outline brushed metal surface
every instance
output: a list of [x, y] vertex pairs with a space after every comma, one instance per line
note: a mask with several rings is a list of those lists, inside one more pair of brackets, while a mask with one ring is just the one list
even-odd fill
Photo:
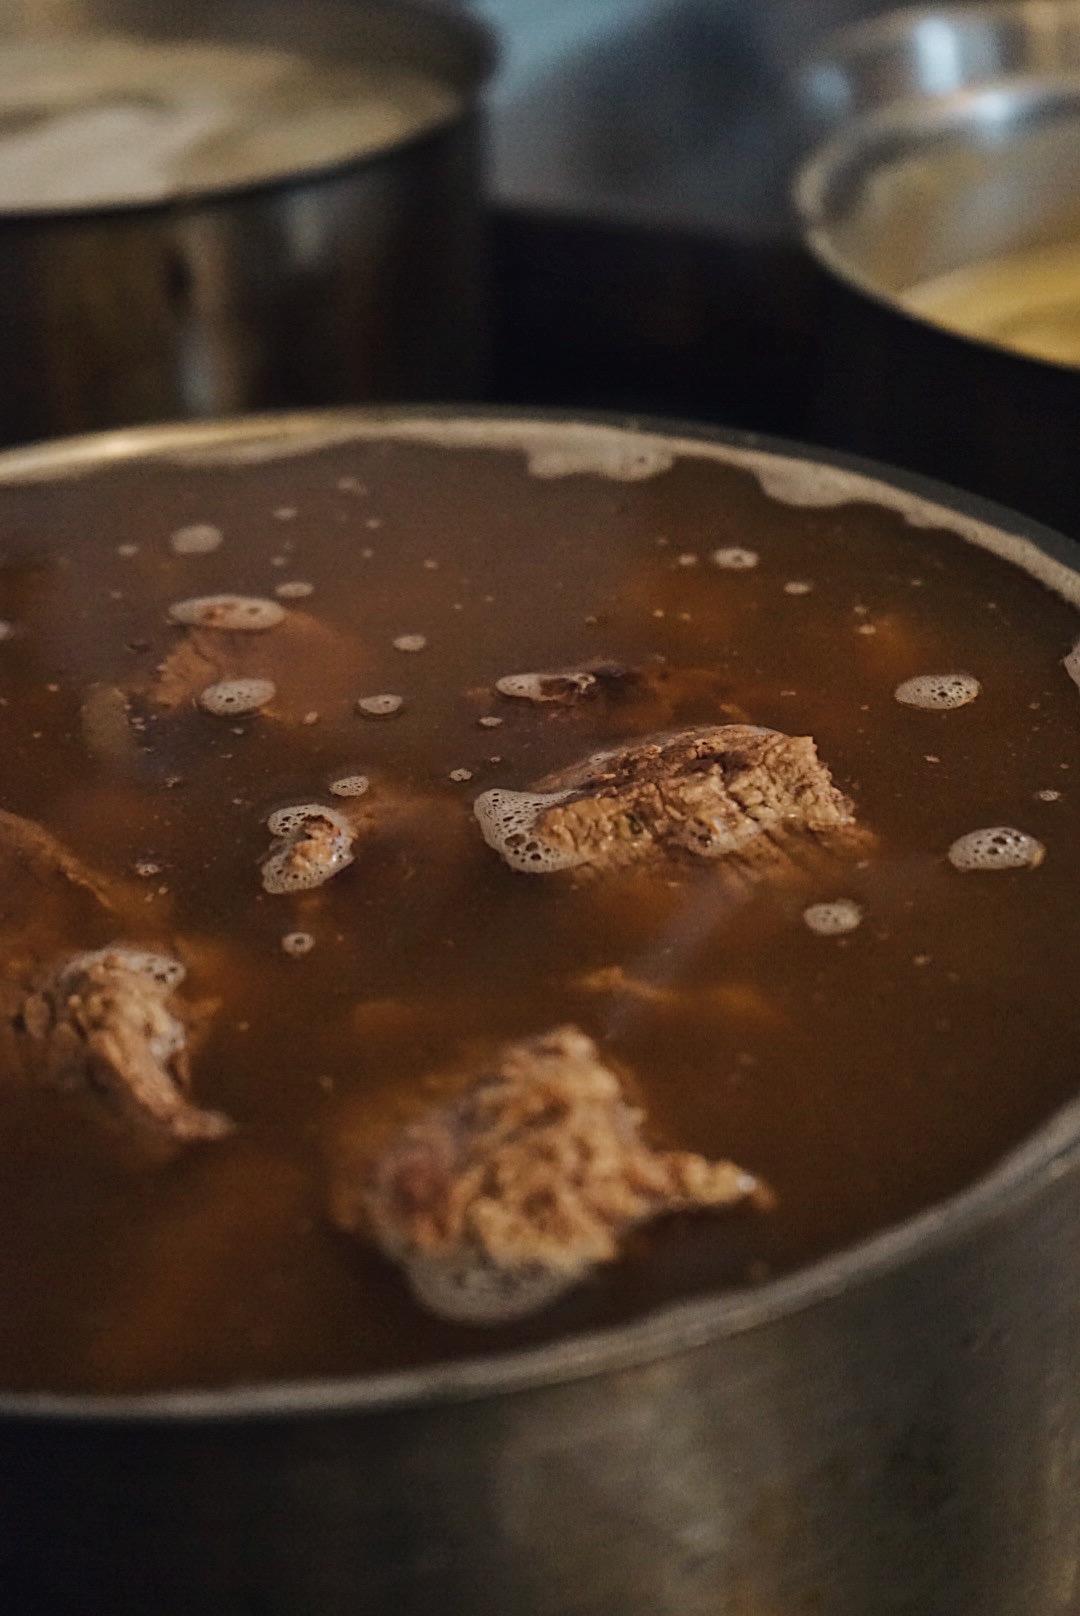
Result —
[[[1072, 1616], [1080, 1607], [1080, 1241], [1080, 1104], [1072, 1104], [969, 1190], [862, 1245], [758, 1288], [670, 1307], [635, 1324], [525, 1353], [370, 1379], [124, 1399], [0, 1397], [0, 1609], [15, 1616], [477, 1616]], [[277, 446], [297, 449], [396, 426], [397, 415], [354, 412], [129, 432], [0, 456], [0, 480], [77, 475], [97, 462], [141, 454], [231, 452], [252, 463]], [[913, 478], [855, 465], [894, 504], [898, 488], [1025, 538], [1061, 563], [1075, 562], [1075, 547], [1021, 519]], [[811, 464], [851, 464], [787, 445], [679, 426], [679, 438], [748, 456], [781, 455]], [[864, 479], [850, 481], [851, 497], [875, 498]]]
[[422, 0], [259, 0], [185, 0], [183, 7], [147, 0], [25, 0], [0, 12], [0, 46], [11, 35], [110, 31], [148, 38], [216, 40], [291, 48], [338, 62], [380, 55], [436, 72], [460, 91], [460, 109], [445, 124], [370, 158], [281, 182], [235, 187], [171, 204], [24, 216], [0, 214], [0, 442], [10, 443], [119, 425], [264, 408], [367, 400], [466, 397], [477, 390], [484, 372], [484, 285], [477, 94], [493, 60], [489, 36], [476, 23]]
[[1073, 0], [966, 0], [965, 4], [900, 6], [878, 16], [864, 17], [818, 40], [796, 73], [799, 102], [822, 123], [830, 124], [898, 103], [939, 99], [992, 83], [1030, 78], [1046, 83], [1080, 76], [1080, 4]]
[[1041, 0], [1037, 4], [915, 9], [844, 35], [827, 57], [837, 106], [852, 105], [797, 173], [793, 192], [803, 239], [820, 272], [820, 327], [810, 431], [822, 439], [972, 488], [1080, 537], [1080, 491], [1075, 472], [1075, 446], [1080, 428], [1080, 371], [948, 331], [903, 310], [899, 294], [919, 281], [1006, 253], [1075, 239], [1080, 231], [1080, 8], [1070, 0]]

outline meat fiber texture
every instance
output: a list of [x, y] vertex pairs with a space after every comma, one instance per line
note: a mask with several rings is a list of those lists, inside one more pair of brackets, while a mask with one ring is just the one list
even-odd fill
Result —
[[474, 808], [486, 841], [516, 870], [537, 874], [581, 868], [604, 872], [661, 859], [727, 862], [732, 871], [753, 878], [797, 862], [796, 840], [826, 839], [834, 847], [859, 841], [852, 804], [834, 784], [811, 739], [742, 724], [690, 728], [595, 754], [573, 767], [546, 777], [526, 792], [492, 790], [478, 798]]
[[668, 1213], [770, 1204], [770, 1194], [760, 1180], [729, 1161], [711, 1161], [691, 1152], [654, 1150], [641, 1138], [642, 1114], [627, 1103], [619, 1079], [600, 1059], [594, 1042], [570, 1025], [504, 1047], [493, 1066], [457, 1099], [404, 1130], [365, 1176], [346, 1173], [334, 1188], [338, 1224], [354, 1232], [372, 1232], [385, 1254], [401, 1265], [420, 1303], [447, 1319], [475, 1325], [496, 1325], [536, 1312], [618, 1255], [621, 1239], [636, 1227]]

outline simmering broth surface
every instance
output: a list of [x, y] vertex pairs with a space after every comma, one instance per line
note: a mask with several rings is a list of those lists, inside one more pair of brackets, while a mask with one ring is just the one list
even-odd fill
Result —
[[[1077, 612], [1023, 572], [947, 531], [911, 525], [884, 506], [797, 507], [767, 496], [750, 471], [691, 457], [640, 481], [533, 476], [517, 452], [360, 440], [262, 464], [126, 460], [65, 479], [0, 488], [0, 729], [5, 761], [2, 808], [38, 821], [91, 867], [136, 889], [146, 922], [53, 938], [54, 957], [123, 939], [175, 953], [188, 967], [187, 998], [215, 1002], [192, 1065], [195, 1097], [236, 1121], [228, 1139], [169, 1147], [88, 1093], [54, 1093], [8, 1071], [0, 1083], [0, 1385], [107, 1392], [379, 1370], [518, 1346], [630, 1318], [668, 1300], [789, 1270], [896, 1221], [967, 1184], [1076, 1092], [1080, 694], [1061, 662], [1077, 637]], [[492, 1330], [446, 1323], [422, 1311], [385, 1257], [329, 1224], [327, 1181], [342, 1145], [371, 1147], [461, 1087], [498, 1045], [566, 1022], [585, 1030], [630, 1084], [655, 1141], [737, 1161], [772, 1186], [775, 1210], [673, 1218], [630, 1240], [623, 1257], [534, 1319]], [[865, 857], [730, 902], [709, 865], [589, 879], [516, 874], [483, 843], [470, 804], [489, 787], [520, 788], [605, 746], [654, 731], [737, 720], [810, 737], [877, 843]], [[165, 620], [173, 602], [226, 592], [269, 598], [285, 589], [289, 634], [243, 637], [244, 673], [272, 678], [277, 700], [249, 717], [154, 706], [146, 692], [187, 631]], [[288, 803], [338, 803], [330, 784], [364, 775], [364, 808], [397, 814], [390, 832], [317, 891], [272, 895], [259, 882], [269, 814]], [[581, 667], [610, 659], [658, 677], [642, 696], [548, 708], [495, 693], [509, 673]], [[946, 857], [958, 837], [997, 824], [1019, 827], [1046, 846], [1039, 868], [961, 873]], [[903, 681], [954, 669], [978, 680], [978, 698], [939, 712], [896, 700]], [[811, 929], [805, 909], [843, 899], [855, 927]], [[404, 698], [392, 715], [365, 717], [356, 700], [381, 693]], [[4, 912], [0, 934], [12, 959], [22, 917]], [[194, 548], [174, 536], [199, 525], [222, 535]], [[732, 547], [756, 554], [756, 566], [716, 564]], [[292, 933], [314, 940], [307, 952], [281, 946]]]

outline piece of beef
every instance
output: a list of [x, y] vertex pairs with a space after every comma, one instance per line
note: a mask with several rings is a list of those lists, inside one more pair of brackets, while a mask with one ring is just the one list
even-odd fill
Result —
[[106, 1095], [120, 1110], [155, 1124], [178, 1141], [218, 1139], [232, 1129], [228, 1117], [197, 1107], [190, 1098], [191, 1083], [187, 1031], [174, 990], [185, 972], [177, 960], [119, 945], [64, 960], [36, 983], [22, 1005], [21, 1026], [28, 1067], [39, 1082], [67, 1090], [88, 1086]]
[[288, 610], [281, 621], [264, 633], [247, 634], [194, 626], [182, 629], [165, 659], [156, 668], [151, 679], [136, 689], [153, 710], [166, 713], [194, 707], [205, 690], [226, 680], [269, 679], [277, 690], [273, 701], [264, 711], [267, 717], [294, 724], [311, 712], [323, 713], [336, 706], [351, 708], [370, 668], [370, 655], [361, 643], [303, 610]]
[[267, 818], [268, 829], [276, 839], [261, 863], [263, 889], [273, 894], [299, 893], [321, 886], [363, 855], [365, 887], [370, 890], [390, 882], [397, 888], [403, 881], [424, 888], [434, 915], [440, 902], [460, 886], [476, 848], [468, 804], [455, 796], [429, 794], [376, 777], [362, 795], [354, 799], [338, 797], [333, 806], [316, 802], [292, 805], [277, 810]]
[[729, 1162], [711, 1162], [694, 1153], [652, 1150], [641, 1138], [642, 1114], [627, 1103], [616, 1075], [602, 1064], [593, 1041], [573, 1027], [565, 1027], [504, 1047], [493, 1067], [457, 1100], [402, 1131], [364, 1179], [348, 1173], [336, 1185], [335, 1216], [350, 1232], [370, 1228], [383, 1250], [403, 1267], [418, 1300], [442, 1317], [474, 1324], [497, 1324], [535, 1312], [617, 1255], [620, 1239], [637, 1226], [670, 1212], [770, 1203], [772, 1197], [758, 1179]]
[[145, 916], [145, 892], [119, 878], [105, 876], [87, 865], [37, 822], [0, 809], [0, 973], [25, 984], [56, 954], [58, 938], [76, 948], [90, 946], [117, 932], [117, 923], [134, 925]]
[[0, 885], [5, 891], [25, 873], [43, 886], [58, 882], [84, 892], [96, 903], [107, 909], [116, 909], [115, 894], [109, 882], [83, 863], [37, 822], [0, 809]]
[[[563, 723], [588, 719], [598, 705], [603, 708], [605, 728], [614, 735], [641, 734], [705, 720], [743, 721], [745, 711], [731, 700], [730, 682], [712, 669], [674, 667], [661, 657], [652, 657], [637, 665], [610, 659], [593, 659], [576, 668], [504, 675], [495, 682], [495, 692], [508, 700], [501, 704], [507, 714], [515, 708], [542, 710], [547, 718]], [[470, 693], [489, 700], [487, 689]]]
[[741, 724], [695, 728], [650, 738], [588, 757], [584, 762], [543, 779], [527, 794], [494, 790], [477, 798], [475, 809], [484, 837], [513, 868], [532, 873], [583, 867], [604, 872], [665, 857], [695, 860], [722, 860], [741, 875], [757, 878], [797, 862], [798, 842], [824, 838], [853, 845], [866, 839], [856, 829], [852, 804], [835, 786], [811, 739]]

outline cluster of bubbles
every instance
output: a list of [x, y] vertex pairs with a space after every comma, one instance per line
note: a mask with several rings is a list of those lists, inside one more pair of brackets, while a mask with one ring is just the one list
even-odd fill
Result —
[[279, 840], [261, 865], [263, 889], [274, 896], [317, 888], [352, 862], [353, 830], [348, 820], [336, 810], [317, 803], [306, 803], [283, 808], [270, 815], [267, 828]]
[[301, 580], [287, 580], [276, 586], [274, 593], [280, 599], [290, 600], [307, 598], [314, 593], [314, 585], [309, 582]]
[[281, 940], [281, 946], [284, 953], [291, 958], [297, 958], [305, 956], [315, 948], [315, 938], [311, 933], [300, 931], [285, 934]]
[[861, 906], [853, 900], [842, 898], [826, 902], [817, 903], [806, 908], [803, 913], [804, 922], [811, 931], [822, 936], [836, 936], [852, 932], [861, 924], [863, 913]]
[[332, 794], [345, 798], [353, 798], [361, 796], [368, 791], [370, 784], [369, 776], [361, 774], [355, 774], [341, 777], [332, 782], [329, 788]]
[[961, 872], [1034, 868], [1041, 864], [1045, 855], [1045, 848], [1034, 836], [1013, 827], [999, 826], [975, 830], [957, 839], [948, 850], [948, 861]]
[[484, 1261], [475, 1251], [467, 1250], [439, 1256], [412, 1255], [406, 1264], [406, 1274], [416, 1299], [438, 1316], [465, 1325], [495, 1325], [513, 1322], [547, 1307], [568, 1289], [578, 1276], [537, 1262], [508, 1268]]
[[425, 649], [428, 643], [425, 635], [418, 633], [408, 633], [397, 636], [392, 643], [396, 650], [406, 653], [416, 653]]
[[182, 962], [169, 956], [119, 943], [115, 943], [104, 948], [84, 953], [66, 962], [58, 983], [61, 988], [99, 964], [109, 962], [138, 975], [145, 976], [164, 989], [171, 991], [178, 987], [186, 977], [186, 969]]
[[507, 697], [531, 701], [537, 703], [564, 702], [588, 693], [596, 684], [595, 675], [581, 671], [524, 673], [503, 676], [496, 681], [495, 688], [501, 694]]
[[474, 803], [474, 812], [485, 840], [511, 868], [526, 873], [545, 873], [577, 866], [584, 862], [583, 856], [574, 850], [553, 847], [535, 835], [536, 825], [546, 810], [563, 801], [571, 794], [567, 790], [550, 793], [521, 792], [495, 788], [480, 795]]
[[202, 691], [198, 699], [200, 706], [207, 712], [215, 716], [227, 717], [244, 716], [258, 711], [273, 701], [276, 695], [276, 687], [270, 679], [252, 677], [224, 680], [211, 685]]
[[260, 632], [278, 625], [285, 618], [285, 609], [277, 602], [269, 599], [231, 594], [221, 594], [193, 598], [174, 603], [169, 607], [168, 616], [171, 622], [185, 626], [213, 629], [229, 632]]
[[982, 688], [977, 678], [967, 672], [951, 672], [916, 676], [900, 683], [894, 691], [895, 699], [903, 705], [930, 710], [953, 710], [971, 704], [979, 695]]

